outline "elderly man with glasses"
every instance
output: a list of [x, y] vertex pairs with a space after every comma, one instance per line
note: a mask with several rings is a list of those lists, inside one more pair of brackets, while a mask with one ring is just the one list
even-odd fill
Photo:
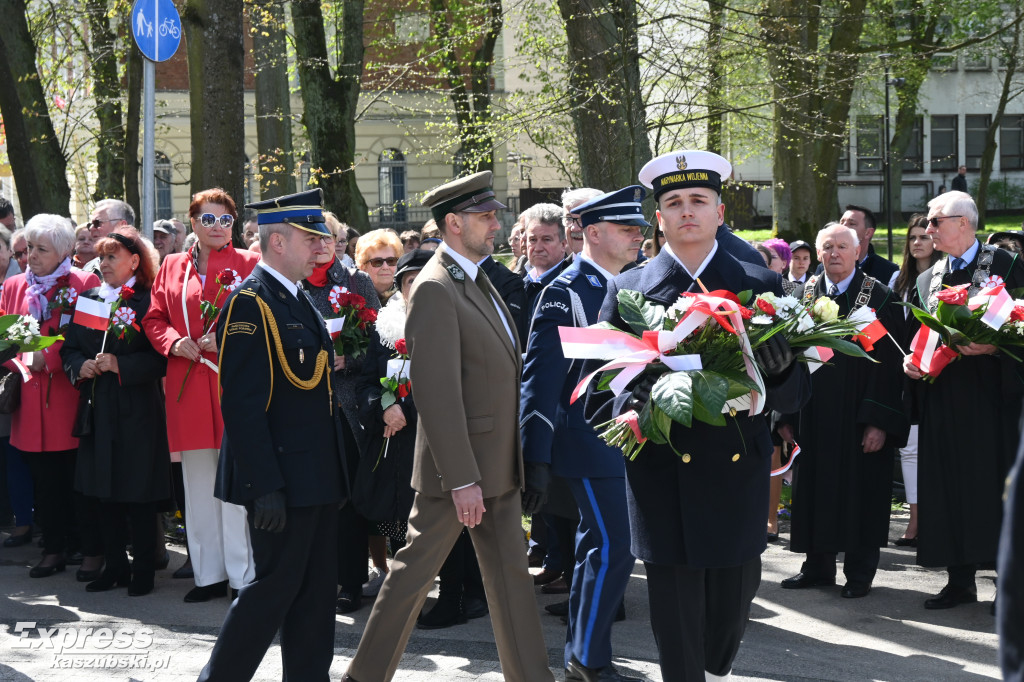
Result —
[[[110, 234], [115, 228], [125, 225], [134, 226], [135, 214], [131, 206], [126, 202], [116, 199], [103, 199], [96, 204], [90, 215], [89, 226], [91, 236], [94, 243], [100, 239]], [[83, 266], [83, 270], [101, 276], [99, 270], [100, 258], [96, 257]]]
[[[1021, 412], [1021, 364], [987, 344], [972, 343], [954, 348], [961, 355], [930, 382], [916, 383], [920, 420], [919, 503], [918, 564], [928, 567], [946, 567], [949, 581], [939, 594], [923, 602], [926, 609], [945, 609], [977, 601], [976, 568], [996, 561], [1003, 512], [1002, 501], [1003, 488], [1020, 439], [1019, 419]], [[939, 292], [950, 286], [969, 285], [969, 295], [1001, 282], [1009, 292], [1024, 285], [1024, 271], [1020, 256], [979, 242], [976, 236], [978, 213], [974, 200], [966, 193], [951, 190], [929, 201], [927, 233], [944, 256], [918, 277], [916, 291], [920, 304], [934, 312], [937, 308]], [[903, 370], [912, 380], [926, 377], [907, 355]]]

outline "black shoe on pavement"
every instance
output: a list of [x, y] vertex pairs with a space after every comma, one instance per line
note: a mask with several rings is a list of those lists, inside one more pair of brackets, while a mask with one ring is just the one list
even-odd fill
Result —
[[464, 596], [463, 601], [463, 613], [467, 619], [475, 619], [487, 615], [489, 611], [487, 603], [485, 599], [480, 597], [468, 597]]
[[430, 610], [424, 612], [418, 617], [416, 627], [422, 629], [442, 629], [467, 622], [467, 617], [461, 606], [461, 600], [441, 597]]
[[567, 600], [562, 601], [549, 604], [544, 607], [547, 612], [556, 616], [567, 616], [569, 609], [569, 601]]
[[224, 581], [201, 587], [197, 586], [191, 590], [185, 595], [184, 600], [187, 603], [195, 603], [206, 602], [213, 598], [219, 598], [227, 596], [228, 581]]
[[362, 596], [361, 592], [354, 592], [342, 591], [339, 595], [336, 605], [336, 612], [339, 614], [346, 614], [354, 612], [360, 609], [362, 605]]
[[835, 577], [822, 577], [806, 574], [801, 572], [796, 575], [781, 581], [781, 587], [785, 589], [801, 589], [810, 587], [827, 586], [834, 586], [836, 583]]
[[977, 602], [977, 592], [966, 588], [947, 584], [935, 597], [928, 599], [924, 602], [924, 607], [931, 610], [946, 609], [952, 608], [958, 605]]
[[135, 572], [132, 576], [128, 591], [128, 596], [143, 596], [152, 592], [154, 585], [154, 571], [149, 571], [144, 573]]
[[130, 568], [126, 566], [122, 568], [110, 568], [102, 571], [99, 577], [86, 585], [86, 592], [101, 592], [108, 591], [116, 587], [128, 587], [132, 580], [132, 576]]
[[19, 534], [14, 534], [7, 538], [3, 542], [3, 547], [10, 548], [17, 547], [31, 543], [32, 537], [31, 531]]
[[840, 595], [844, 598], [860, 598], [866, 596], [870, 591], [871, 585], [857, 582], [848, 582], [842, 589]]
[[640, 678], [625, 676], [617, 672], [612, 664], [599, 668], [589, 668], [585, 666], [572, 656], [565, 670], [565, 682], [639, 682]]
[[186, 560], [185, 564], [175, 570], [171, 577], [174, 579], [194, 579], [194, 571], [190, 560]]

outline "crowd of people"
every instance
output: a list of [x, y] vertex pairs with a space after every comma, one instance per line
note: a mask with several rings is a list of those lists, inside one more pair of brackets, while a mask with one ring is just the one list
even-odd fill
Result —
[[[433, 217], [421, 230], [376, 229], [361, 235], [324, 210], [311, 192], [253, 205], [234, 245], [240, 211], [229, 194], [215, 187], [192, 196], [187, 221], [158, 220], [149, 240], [136, 229], [133, 208], [117, 198], [98, 201], [82, 226], [56, 215], [34, 215], [18, 230], [11, 206], [0, 198], [0, 309], [33, 317], [44, 334], [63, 334], [63, 341], [3, 365], [25, 376], [9, 414], [0, 414], [6, 485], [0, 496], [13, 528], [3, 547], [25, 546], [41, 535], [42, 556], [29, 575], [47, 579], [74, 565], [85, 590], [147, 595], [168, 562], [163, 515], [178, 511], [186, 530], [188, 559], [173, 577], [193, 580], [186, 603], [231, 596], [232, 607], [203, 679], [246, 679], [280, 627], [287, 674], [306, 679], [323, 667], [324, 582], [332, 584], [332, 615], [375, 605], [346, 680], [391, 679], [412, 627], [444, 629], [490, 613], [506, 679], [550, 679], [545, 660], [523, 652], [543, 648], [536, 605], [520, 596], [530, 586], [567, 597], [546, 609], [566, 621], [566, 680], [631, 680], [612, 666], [611, 625], [626, 617], [622, 598], [635, 559], [643, 560], [664, 680], [726, 679], [731, 669], [761, 577], [760, 554], [779, 537], [780, 478], [768, 476], [795, 453], [790, 550], [807, 555], [799, 573], [782, 581], [786, 590], [836, 585], [838, 555], [843, 553], [843, 599], [867, 597], [888, 539], [895, 459], [898, 454], [911, 520], [894, 545], [916, 551], [919, 565], [946, 569], [949, 584], [922, 606], [942, 610], [977, 601], [976, 570], [996, 566], [1005, 486], [1020, 443], [1021, 366], [991, 346], [970, 343], [940, 377], [926, 377], [905, 353], [920, 324], [900, 302], [933, 309], [940, 289], [958, 284], [1024, 286], [1023, 233], [1005, 232], [977, 241], [977, 207], [961, 190], [941, 194], [908, 221], [902, 258], [895, 264], [874, 253], [875, 216], [868, 208], [852, 205], [808, 241], [747, 243], [727, 226], [720, 191], [732, 168], [718, 155], [690, 150], [657, 157], [640, 172], [641, 184], [608, 192], [588, 188], [565, 191], [561, 204], [539, 203], [520, 213], [508, 237], [508, 265], [493, 256], [500, 209], [485, 172], [442, 185], [423, 198]], [[569, 395], [600, 363], [565, 359], [557, 330], [605, 322], [626, 330], [614, 295], [629, 288], [666, 307], [697, 286], [815, 300], [830, 296], [844, 316], [868, 306], [890, 333], [864, 358], [838, 356], [811, 375], [782, 338], [757, 351], [769, 409], [757, 416], [731, 413], [726, 427], [673, 425], [669, 444], [650, 444], [635, 462], [597, 437], [593, 426], [650, 400], [651, 382], [635, 382], [619, 395], [594, 381], [578, 402]], [[361, 343], [338, 352], [325, 327], [345, 294], [373, 313]], [[100, 301], [115, 311], [104, 330], [75, 322], [78, 298]], [[244, 627], [272, 607], [274, 613], [250, 647]], [[949, 420], [949, 408], [971, 394], [973, 420]], [[307, 421], [322, 390], [330, 403], [329, 421]], [[421, 610], [437, 575], [441, 593], [431, 609]], [[643, 214], [648, 191], [658, 206], [653, 226]], [[523, 544], [519, 513], [531, 515], [530, 543]], [[311, 530], [297, 538], [295, 518]]]

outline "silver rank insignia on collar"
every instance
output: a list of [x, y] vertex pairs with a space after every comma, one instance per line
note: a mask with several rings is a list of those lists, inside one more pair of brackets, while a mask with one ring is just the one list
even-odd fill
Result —
[[455, 264], [451, 264], [445, 267], [450, 275], [457, 281], [464, 281], [465, 277], [465, 272], [459, 265]]
[[299, 350], [299, 360], [300, 364], [305, 362], [304, 361], [304, 351], [301, 347]]

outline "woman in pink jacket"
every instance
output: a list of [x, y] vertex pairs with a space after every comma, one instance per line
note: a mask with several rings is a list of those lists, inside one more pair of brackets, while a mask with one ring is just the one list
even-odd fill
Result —
[[[78, 440], [70, 435], [78, 403], [78, 395], [63, 371], [60, 350], [62, 343], [58, 342], [39, 352], [21, 354], [18, 359], [21, 369], [12, 361], [6, 366], [18, 373], [23, 367], [30, 379], [21, 386], [20, 406], [13, 414], [10, 445], [22, 455], [29, 466], [35, 486], [36, 519], [42, 530], [45, 544], [43, 560], [29, 571], [32, 578], [43, 578], [65, 570], [67, 541], [75, 532], [72, 522], [76, 516], [73, 481]], [[28, 271], [4, 281], [0, 306], [6, 313], [29, 315], [38, 322], [42, 335], [53, 335], [70, 322], [76, 294], [99, 285], [98, 277], [72, 267], [71, 255], [75, 242], [74, 228], [67, 219], [57, 215], [39, 214], [29, 220], [25, 229], [28, 251]], [[96, 565], [100, 564], [99, 547], [84, 548], [83, 553], [90, 555]]]
[[154, 348], [168, 357], [166, 384], [167, 427], [170, 450], [180, 452], [185, 486], [187, 536], [196, 587], [186, 595], [185, 602], [201, 602], [226, 595], [229, 584], [235, 591], [253, 579], [254, 569], [244, 507], [221, 502], [213, 494], [223, 427], [219, 399], [216, 343], [213, 320], [205, 319], [200, 304], [204, 300], [222, 309], [227, 296], [251, 273], [260, 255], [231, 247], [232, 226], [237, 219], [236, 204], [224, 190], [215, 188], [196, 193], [188, 211], [197, 242], [188, 252], [169, 255], [163, 262], [152, 289], [150, 308], [142, 323]]

